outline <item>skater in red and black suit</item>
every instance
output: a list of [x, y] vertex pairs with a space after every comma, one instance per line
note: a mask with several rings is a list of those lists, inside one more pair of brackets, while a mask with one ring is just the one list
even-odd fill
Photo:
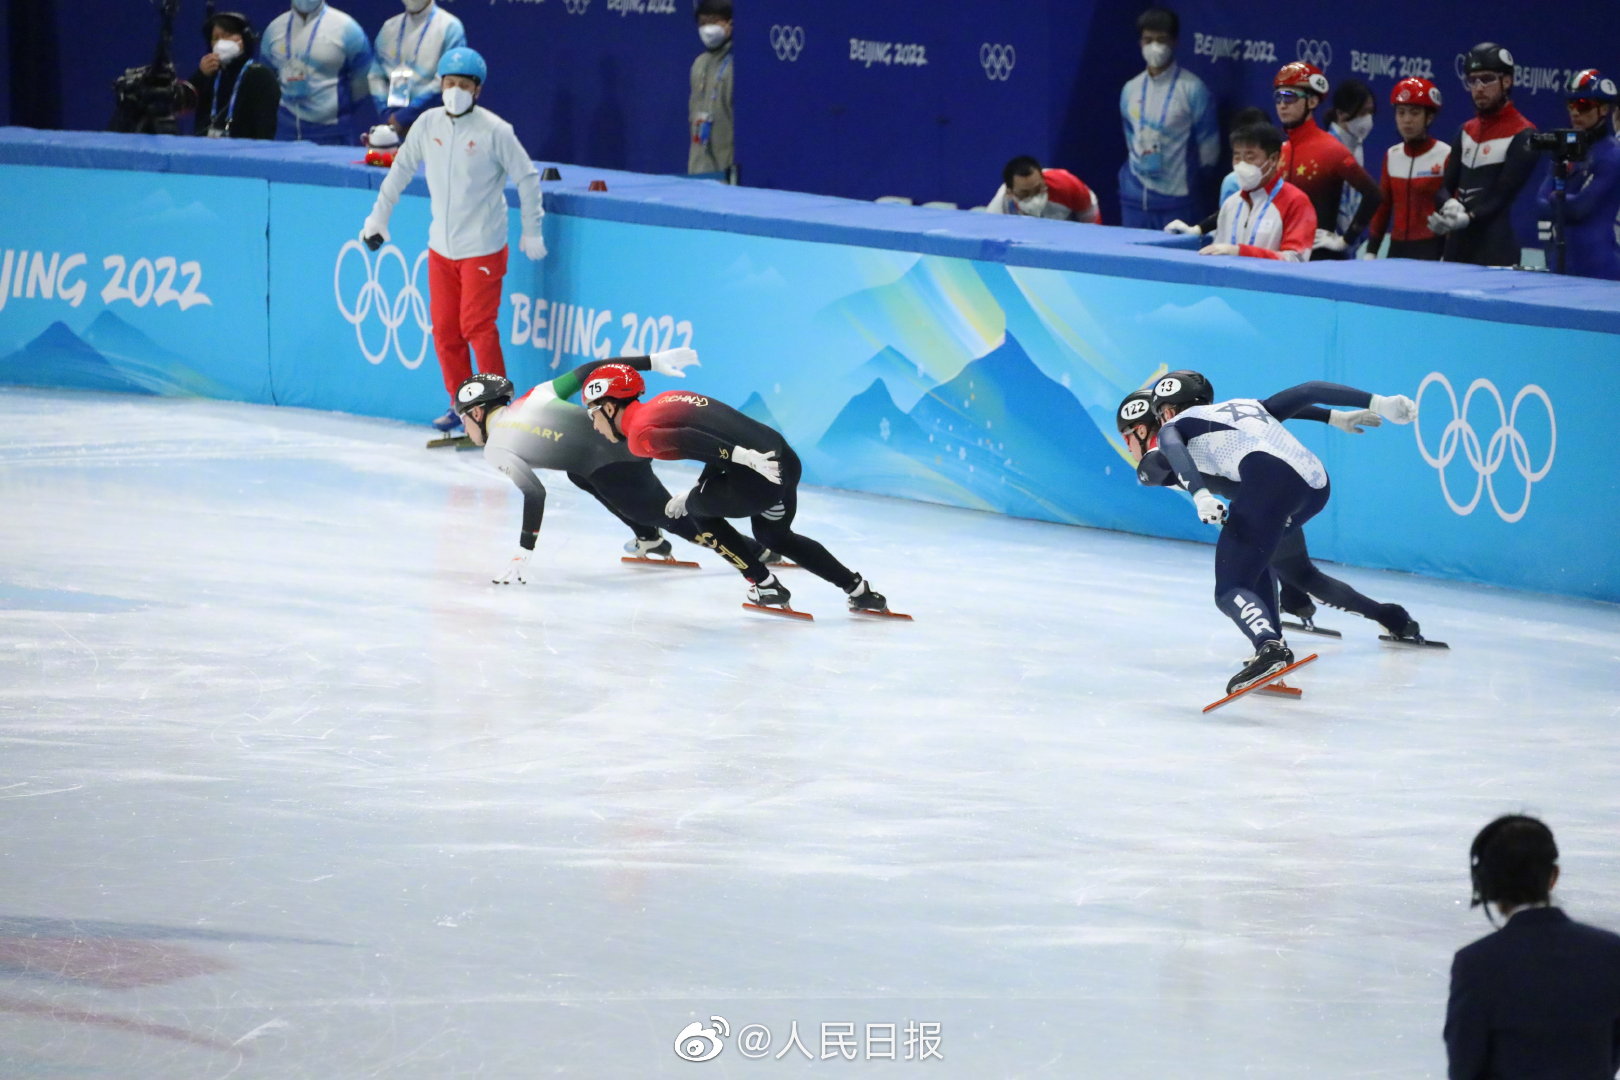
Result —
[[708, 396], [684, 391], [665, 392], [645, 402], [638, 401], [646, 388], [638, 371], [621, 364], [605, 364], [591, 372], [581, 395], [598, 433], [611, 442], [623, 440], [637, 457], [704, 461], [705, 466], [694, 488], [672, 497], [665, 511], [671, 519], [690, 515], [700, 523], [700, 540], [733, 561], [750, 581], [749, 601], [762, 606], [785, 606], [791, 594], [765, 566], [742, 555], [746, 542], [726, 519], [747, 517], [758, 542], [843, 590], [852, 611], [886, 612], [886, 600], [859, 575], [834, 558], [821, 544], [792, 530], [802, 469], [799, 458], [779, 432]]
[[1510, 212], [1513, 202], [1532, 174], [1539, 156], [1528, 144], [1534, 126], [1511, 102], [1515, 63], [1507, 49], [1487, 41], [1471, 49], [1464, 59], [1465, 82], [1478, 114], [1462, 126], [1445, 169], [1445, 187], [1452, 195], [1428, 221], [1433, 232], [1446, 236], [1445, 260], [1488, 266], [1515, 266], [1521, 259], [1521, 247], [1513, 231]]

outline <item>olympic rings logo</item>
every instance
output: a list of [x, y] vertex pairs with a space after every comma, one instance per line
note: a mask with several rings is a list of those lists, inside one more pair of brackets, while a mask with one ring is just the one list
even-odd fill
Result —
[[565, 8], [568, 14], [577, 15], [582, 15], [586, 12], [590, 5], [591, 0], [564, 0]]
[[[1452, 385], [1442, 373], [1432, 372], [1424, 379], [1418, 391], [1419, 420], [1414, 421], [1414, 430], [1423, 459], [1438, 472], [1442, 492], [1450, 508], [1461, 517], [1471, 514], [1487, 491], [1493, 507], [1504, 522], [1513, 523], [1523, 518], [1529, 506], [1533, 484], [1548, 476], [1556, 453], [1556, 417], [1548, 394], [1536, 384], [1527, 385], [1516, 394], [1509, 409], [1495, 385], [1483, 378], [1471, 382], [1459, 407]], [[1444, 387], [1453, 415], [1441, 434], [1437, 451], [1431, 455], [1421, 435], [1421, 405], [1425, 391], [1434, 383]], [[1533, 468], [1528, 442], [1517, 427], [1521, 407], [1529, 398], [1537, 399], [1546, 412], [1550, 440], [1543, 463]], [[1510, 454], [1513, 466], [1525, 483], [1524, 498], [1515, 510], [1506, 510], [1498, 499], [1494, 478]], [[1476, 475], [1475, 491], [1467, 501], [1459, 503], [1447, 486], [1446, 470], [1460, 449]], [[1469, 409], [1476, 394], [1487, 395], [1496, 402], [1499, 424], [1484, 446], [1468, 418]]]
[[[391, 349], [406, 369], [415, 371], [427, 356], [432, 330], [427, 300], [418, 285], [428, 254], [425, 249], [408, 268], [404, 254], [391, 243], [378, 250], [374, 261], [368, 248], [359, 239], [351, 239], [339, 250], [334, 269], [334, 294], [338, 311], [354, 328], [361, 352], [372, 365], [381, 364]], [[345, 259], [351, 251], [359, 253], [365, 269], [365, 279], [351, 308], [344, 298], [343, 271]], [[412, 318], [421, 334], [420, 344], [413, 357], [407, 355], [400, 332], [408, 316]], [[382, 280], [385, 265], [397, 265], [401, 288], [391, 297]], [[367, 342], [366, 325], [372, 321], [380, 323], [384, 331], [382, 343], [374, 351]]]
[[800, 26], [772, 25], [769, 32], [769, 42], [778, 60], [790, 62], [796, 61], [805, 47], [805, 30]]
[[1296, 43], [1296, 56], [1299, 61], [1310, 63], [1324, 70], [1332, 64], [1333, 50], [1330, 42], [1322, 40], [1299, 38]]
[[999, 44], [983, 43], [980, 52], [980, 62], [988, 79], [992, 81], [1007, 81], [1016, 65], [1016, 52], [1012, 44]]

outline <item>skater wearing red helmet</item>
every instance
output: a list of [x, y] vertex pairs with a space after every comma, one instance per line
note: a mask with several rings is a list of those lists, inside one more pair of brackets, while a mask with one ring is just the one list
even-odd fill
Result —
[[1387, 234], [1390, 239], [1389, 257], [1438, 261], [1444, 253], [1445, 238], [1434, 233], [1427, 218], [1438, 210], [1446, 165], [1452, 147], [1428, 134], [1442, 103], [1442, 92], [1426, 78], [1408, 77], [1396, 83], [1389, 97], [1395, 113], [1396, 127], [1403, 141], [1387, 150], [1380, 180], [1383, 200], [1372, 220], [1369, 233], [1369, 253], [1374, 255]]
[[[1315, 65], [1299, 61], [1284, 65], [1275, 75], [1273, 98], [1278, 119], [1286, 133], [1289, 149], [1286, 164], [1286, 179], [1305, 193], [1315, 209], [1318, 224], [1312, 259], [1345, 258], [1344, 252], [1354, 247], [1382, 198], [1379, 188], [1344, 144], [1322, 129], [1311, 116], [1330, 89], [1327, 78]], [[1360, 206], [1343, 236], [1333, 232], [1346, 182], [1363, 195]]]

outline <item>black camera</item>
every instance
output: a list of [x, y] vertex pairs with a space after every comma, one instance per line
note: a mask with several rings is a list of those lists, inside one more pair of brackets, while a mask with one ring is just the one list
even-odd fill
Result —
[[1570, 162], [1583, 160], [1586, 154], [1587, 144], [1581, 131], [1574, 129], [1553, 129], [1544, 131], [1532, 131], [1529, 137], [1529, 144], [1532, 149], [1538, 152], [1551, 155], [1555, 161]]
[[171, 49], [174, 19], [179, 7], [179, 0], [154, 0], [161, 13], [159, 42], [153, 62], [146, 66], [127, 69], [113, 84], [116, 104], [110, 130], [127, 133], [178, 134], [177, 117], [195, 110], [198, 95], [192, 85], [179, 77], [172, 62]]

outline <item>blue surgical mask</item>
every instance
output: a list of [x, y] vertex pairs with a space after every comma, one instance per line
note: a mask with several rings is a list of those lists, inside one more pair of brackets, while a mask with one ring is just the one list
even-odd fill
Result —
[[292, 9], [299, 14], [307, 16], [315, 12], [322, 4], [325, 0], [291, 0]]

